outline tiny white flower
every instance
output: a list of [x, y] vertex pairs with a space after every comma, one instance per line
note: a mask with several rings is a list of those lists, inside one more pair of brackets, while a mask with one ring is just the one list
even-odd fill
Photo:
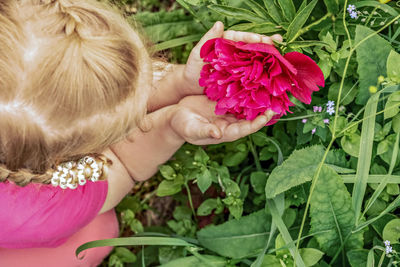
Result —
[[335, 105], [335, 101], [331, 100], [329, 100], [326, 105], [328, 108], [333, 107]]
[[390, 246], [390, 241], [389, 240], [385, 240], [384, 243], [385, 246]]
[[386, 254], [390, 254], [393, 250], [391, 246], [387, 246], [386, 249]]
[[335, 109], [333, 107], [329, 107], [326, 112], [330, 115], [333, 115], [335, 113]]
[[355, 5], [353, 5], [349, 4], [347, 8], [347, 11], [350, 13], [356, 9]]

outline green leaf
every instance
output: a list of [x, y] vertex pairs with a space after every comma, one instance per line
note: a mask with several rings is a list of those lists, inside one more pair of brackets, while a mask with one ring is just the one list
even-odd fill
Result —
[[154, 13], [150, 12], [140, 12], [136, 15], [128, 17], [128, 21], [135, 25], [137, 20], [140, 22], [145, 31], [147, 36], [155, 43], [171, 40], [179, 37], [200, 33], [205, 31], [200, 27], [198, 23], [193, 20], [193, 17], [186, 15], [183, 9], [168, 11], [162, 11]]
[[162, 181], [159, 185], [157, 189], [157, 196], [164, 197], [162, 196], [167, 196], [175, 194], [181, 191], [181, 188], [184, 183], [183, 178], [181, 174], [179, 174], [178, 176], [177, 174], [177, 179], [173, 180], [174, 181], [166, 180]]
[[397, 53], [393, 50], [391, 50], [387, 60], [387, 77], [395, 83], [399, 84], [400, 82], [400, 54]]
[[276, 5], [274, 0], [263, 0], [264, 4], [264, 5], [267, 9], [269, 15], [275, 22], [279, 24], [283, 21], [282, 17], [282, 13], [280, 9]]
[[397, 114], [397, 115], [393, 117], [392, 122], [392, 127], [394, 131], [394, 132], [399, 133], [400, 133], [400, 114]]
[[389, 97], [386, 103], [384, 113], [384, 119], [392, 118], [398, 114], [400, 110], [400, 91], [399, 91], [392, 93]]
[[386, 4], [380, 3], [377, 1], [358, 1], [360, 2], [356, 2], [355, 5], [357, 8], [368, 7], [376, 7], [385, 12], [391, 14], [389, 15], [396, 16], [400, 14], [393, 8], [390, 5]]
[[313, 248], [302, 248], [298, 251], [300, 251], [300, 254], [304, 262], [304, 263], [307, 267], [315, 265], [321, 259], [324, 254], [323, 252], [317, 249]]
[[116, 248], [115, 249], [115, 254], [117, 255], [119, 259], [125, 263], [132, 263], [136, 261], [137, 259], [136, 255], [133, 252], [126, 248], [122, 247], [118, 247]]
[[272, 255], [265, 255], [261, 264], [260, 267], [282, 267], [282, 264], [281, 266], [280, 261], [276, 256]]
[[244, 3], [254, 12], [259, 16], [264, 18], [267, 19], [268, 19], [266, 10], [258, 3], [256, 1], [252, 0], [246, 0]]
[[267, 19], [261, 17], [257, 15], [257, 14], [246, 9], [228, 6], [220, 5], [216, 5], [212, 4], [214, 5], [209, 5], [208, 8], [216, 12], [217, 13], [227, 17], [232, 18], [239, 20], [244, 20], [252, 22], [256, 22], [260, 23], [264, 22], [268, 22]]
[[224, 158], [223, 160], [223, 164], [229, 167], [237, 166], [238, 165], [246, 159], [248, 155], [248, 154], [247, 150], [246, 152], [239, 151], [237, 152], [228, 152]]
[[211, 198], [206, 200], [198, 207], [197, 214], [200, 216], [206, 216], [211, 214], [212, 210], [216, 209], [217, 207], [217, 199], [213, 198]]
[[195, 153], [194, 158], [194, 160], [203, 164], [204, 165], [206, 165], [208, 162], [210, 158], [209, 157], [205, 151], [200, 147], [199, 146]]
[[266, 194], [267, 198], [272, 198], [279, 194], [288, 190], [293, 187], [304, 183], [312, 180], [317, 167], [324, 154], [324, 147], [316, 145], [317, 146], [312, 146], [299, 150], [295, 150], [281, 165], [276, 167], [271, 173], [267, 181], [266, 188]]
[[204, 169], [202, 172], [197, 175], [197, 184], [201, 192], [203, 193], [210, 187], [212, 183], [212, 179], [210, 171], [208, 169]]
[[236, 220], [232, 220], [224, 223], [217, 226], [213, 225], [204, 228], [197, 232], [198, 239], [201, 245], [210, 250], [218, 254], [223, 256], [237, 259], [246, 257], [257, 254], [259, 252], [263, 249], [269, 236], [269, 230], [271, 223], [271, 217], [266, 214], [264, 210], [261, 210]]
[[200, 40], [201, 38], [204, 34], [192, 34], [194, 35], [190, 35], [174, 39], [163, 42], [158, 44], [154, 46], [155, 51], [159, 51], [164, 50], [171, 48], [180, 46], [186, 44], [195, 42]]
[[293, 20], [290, 24], [287, 31], [287, 39], [289, 43], [293, 41], [298, 33], [304, 25], [311, 14], [311, 13], [318, 1], [319, 0], [312, 0], [306, 7], [296, 14], [295, 18]]
[[250, 181], [253, 188], [256, 193], [260, 194], [264, 193], [267, 177], [266, 173], [261, 171], [255, 171], [257, 172], [252, 172], [250, 176]]
[[201, 266], [208, 267], [208, 266], [213, 267], [223, 267], [227, 266], [227, 260], [224, 258], [216, 256], [208, 255], [202, 255], [202, 260], [196, 257], [197, 256], [192, 256], [181, 258], [171, 261], [166, 264], [161, 265], [160, 267], [197, 267]]
[[[349, 104], [353, 101], [357, 94], [357, 88], [351, 82], [347, 81], [345, 81], [343, 87], [341, 95], [341, 103], [339, 103], [343, 105], [347, 105]], [[328, 99], [333, 100], [334, 100], [338, 99], [338, 95], [339, 91], [340, 83], [334, 83], [329, 87], [328, 98]]]
[[118, 238], [99, 240], [88, 242], [78, 247], [75, 252], [75, 254], [79, 259], [79, 254], [83, 251], [87, 249], [96, 247], [113, 246], [129, 246], [158, 245], [175, 246], [179, 246], [192, 247], [193, 245], [183, 240], [178, 238], [162, 237], [122, 237]]
[[281, 28], [275, 24], [270, 22], [266, 22], [262, 23], [243, 23], [237, 24], [229, 28], [229, 30], [241, 31], [252, 32], [260, 34], [267, 34], [277, 32], [281, 30]]
[[337, 14], [339, 10], [339, 4], [338, 0], [324, 0], [324, 2], [327, 8], [328, 12], [333, 14]]
[[360, 142], [361, 138], [359, 134], [354, 133], [352, 134], [346, 135], [341, 138], [341, 142], [342, 148], [345, 152], [352, 156], [357, 157], [359, 156], [360, 144]]
[[397, 244], [399, 243], [400, 233], [400, 219], [394, 219], [387, 223], [383, 230], [383, 240], [388, 240], [392, 243], [390, 244]]
[[371, 97], [368, 101], [365, 109], [362, 126], [359, 155], [357, 166], [356, 180], [353, 188], [352, 201], [352, 206], [355, 213], [355, 225], [357, 225], [360, 218], [361, 208], [364, 197], [367, 184], [368, 176], [370, 168], [372, 156], [375, 122], [377, 106], [379, 98], [380, 93], [378, 92]]
[[[359, 92], [355, 102], [362, 105], [366, 104], [369, 97], [370, 97], [369, 86], [376, 85], [378, 76], [382, 75], [386, 76], [386, 64], [388, 56], [391, 50], [391, 44], [377, 34], [376, 34], [364, 42], [356, 48], [358, 66], [357, 70], [360, 82]], [[376, 32], [367, 27], [358, 25], [357, 24], [356, 31], [355, 42], [358, 43], [366, 37]], [[374, 54], [370, 52], [374, 50]]]
[[292, 21], [295, 16], [296, 12], [295, 7], [292, 0], [278, 0], [278, 2], [281, 8], [281, 10], [283, 13], [283, 14], [287, 21]]
[[355, 218], [354, 215], [351, 204], [351, 197], [341, 177], [329, 167], [325, 165], [323, 165], [311, 199], [310, 209], [311, 223], [311, 232], [317, 232], [326, 230], [330, 230], [330, 231], [315, 235], [321, 249], [330, 256], [334, 255], [336, 251], [340, 247], [341, 243], [348, 234], [351, 235], [345, 246], [346, 250], [362, 248], [363, 244], [363, 233], [359, 232], [355, 234], [351, 233]]
[[161, 165], [159, 168], [161, 174], [165, 179], [169, 180], [173, 180], [176, 176], [175, 170], [170, 166], [168, 165]]
[[354, 249], [356, 250], [351, 250], [346, 253], [348, 259], [351, 266], [352, 267], [362, 267], [367, 266], [367, 264], [368, 250], [364, 249]]

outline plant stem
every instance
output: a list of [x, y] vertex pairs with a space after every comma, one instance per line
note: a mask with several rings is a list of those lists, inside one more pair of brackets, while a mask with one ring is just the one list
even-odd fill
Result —
[[307, 32], [314, 26], [317, 25], [332, 15], [331, 13], [328, 13], [316, 21], [308, 25], [297, 32], [296, 35], [287, 43], [289, 44], [298, 38], [298, 37]]
[[189, 204], [191, 208], [193, 216], [197, 224], [197, 222], [198, 222], [196, 214], [194, 208], [192, 200], [191, 193], [190, 189], [186, 181], [184, 184], [184, 185], [186, 189], [188, 197]]
[[249, 142], [248, 142], [250, 150], [254, 158], [257, 170], [259, 171], [263, 171], [262, 167], [260, 162], [256, 151], [253, 143], [252, 137], [250, 136], [249, 138]]

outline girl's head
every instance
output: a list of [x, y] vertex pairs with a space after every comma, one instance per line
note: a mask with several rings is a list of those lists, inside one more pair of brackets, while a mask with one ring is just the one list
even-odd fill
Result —
[[2, 0], [0, 4], [0, 181], [7, 179], [22, 185], [30, 181], [45, 182], [52, 178], [45, 172], [57, 163], [91, 153], [99, 153], [111, 144], [120, 140], [134, 127], [139, 125], [146, 111], [147, 96], [151, 77], [149, 56], [138, 35], [122, 17], [95, 0]]

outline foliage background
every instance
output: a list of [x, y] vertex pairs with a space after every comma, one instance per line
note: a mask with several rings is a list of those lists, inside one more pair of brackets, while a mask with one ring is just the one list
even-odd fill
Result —
[[[326, 79], [326, 86], [314, 94], [311, 105], [304, 105], [297, 101], [292, 113], [273, 126], [264, 128], [257, 133], [232, 143], [202, 147], [186, 145], [179, 150], [171, 161], [160, 167], [160, 173], [148, 181], [138, 184], [117, 208], [121, 224], [121, 237], [133, 237], [129, 242], [140, 246], [117, 247], [103, 266], [286, 266], [396, 266], [399, 261], [400, 220], [398, 216], [400, 172], [399, 138], [400, 126], [400, 94], [398, 86], [400, 82], [400, 51], [399, 3], [394, 1], [384, 4], [377, 1], [312, 0], [184, 0], [146, 1], [109, 0], [124, 12], [130, 22], [144, 32], [155, 46], [154, 50], [160, 51], [173, 62], [184, 63], [193, 45], [216, 20], [222, 20], [226, 28], [268, 34], [279, 33], [284, 36], [284, 43], [276, 44], [282, 52], [299, 51], [311, 56], [320, 65]], [[389, 240], [392, 244], [385, 246], [384, 240]]]

